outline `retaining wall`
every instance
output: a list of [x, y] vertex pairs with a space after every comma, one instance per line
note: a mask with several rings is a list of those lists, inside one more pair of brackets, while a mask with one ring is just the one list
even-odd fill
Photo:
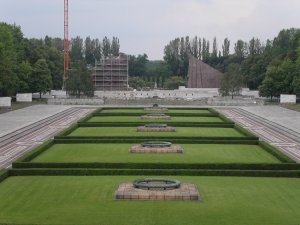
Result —
[[0, 97], [0, 107], [11, 107], [11, 97]]
[[16, 96], [16, 101], [19, 102], [32, 102], [32, 93], [18, 93]]

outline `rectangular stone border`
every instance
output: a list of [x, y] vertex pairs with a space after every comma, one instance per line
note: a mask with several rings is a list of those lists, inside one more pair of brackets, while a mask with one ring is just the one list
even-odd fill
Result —
[[139, 144], [140, 145], [134, 145], [129, 149], [129, 153], [138, 153], [136, 154], [145, 153], [183, 153], [183, 148], [181, 146], [177, 145], [173, 145], [173, 144], [169, 147], [143, 147], [143, 146]]
[[194, 184], [190, 183], [182, 183], [178, 189], [168, 190], [148, 190], [138, 189], [134, 187], [132, 183], [123, 183], [119, 185], [117, 189], [114, 193], [114, 199], [117, 200], [129, 200], [129, 201], [133, 200], [137, 201], [141, 200], [145, 201], [149, 200], [156, 201], [158, 200], [163, 201], [197, 201], [201, 200], [201, 198], [196, 186]]
[[162, 128], [154, 127], [150, 127], [141, 126], [137, 127], [136, 131], [139, 132], [176, 132], [176, 128], [168, 126], [166, 127], [160, 127]]

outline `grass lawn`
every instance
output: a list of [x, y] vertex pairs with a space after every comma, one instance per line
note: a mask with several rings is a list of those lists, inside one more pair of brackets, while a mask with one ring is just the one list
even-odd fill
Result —
[[113, 176], [24, 176], [19, 177], [11, 177], [0, 183], [0, 223], [29, 224], [77, 224], [120, 225], [195, 225], [203, 224], [212, 225], [298, 225], [300, 220], [300, 179], [284, 178], [211, 177], [171, 177], [181, 181], [194, 183], [198, 188], [202, 198], [202, 202], [164, 201], [125, 201], [113, 199], [113, 194], [119, 184], [123, 182], [129, 182], [141, 177]]
[[222, 128], [200, 127], [176, 127], [176, 132], [137, 132], [135, 127], [79, 127], [68, 136], [93, 136], [97, 137], [98, 136], [102, 137], [117, 136], [141, 136], [145, 137], [149, 136], [174, 137], [178, 136], [193, 137], [242, 137], [246, 136], [233, 128]]
[[46, 151], [33, 160], [31, 162], [111, 162], [117, 163], [121, 162], [150, 163], [280, 163], [277, 159], [268, 153], [257, 145], [247, 145], [203, 144], [180, 144], [184, 149], [184, 154], [130, 154], [128, 151], [132, 144], [55, 144]]
[[151, 111], [147, 111], [142, 108], [138, 109], [135, 108], [131, 109], [121, 109], [123, 108], [117, 109], [105, 109], [105, 108], [100, 112], [107, 113], [120, 113], [120, 117], [121, 115], [121, 113], [157, 113], [211, 113], [209, 110], [205, 109], [179, 109], [181, 108], [175, 109], [170, 109], [167, 111], [157, 111], [159, 112]]
[[292, 110], [300, 112], [300, 104], [293, 105], [285, 104], [286, 105], [281, 105], [282, 107]]
[[217, 117], [171, 117], [171, 119], [164, 120], [158, 119], [160, 120], [154, 119], [141, 119], [140, 116], [95, 116], [88, 120], [87, 122], [167, 122], [165, 123], [170, 122], [224, 122], [221, 118]]

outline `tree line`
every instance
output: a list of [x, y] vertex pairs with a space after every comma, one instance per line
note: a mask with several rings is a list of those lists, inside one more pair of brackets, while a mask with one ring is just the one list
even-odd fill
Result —
[[[186, 78], [188, 71], [188, 66], [189, 54], [212, 66], [225, 74], [225, 78], [223, 84], [223, 95], [229, 94], [227, 87], [232, 80], [239, 80], [238, 87], [248, 87], [251, 89], [259, 89], [261, 96], [270, 97], [278, 97], [281, 93], [290, 94], [300, 94], [300, 41], [300, 30], [292, 28], [283, 30], [272, 40], [268, 40], [264, 43], [259, 38], [253, 38], [249, 41], [238, 40], [233, 46], [233, 53], [230, 52], [232, 42], [227, 38], [223, 39], [220, 49], [216, 38], [213, 39], [212, 46], [209, 40], [195, 36], [194, 38], [186, 37], [176, 38], [168, 43], [164, 49], [164, 60], [174, 75]], [[227, 78], [231, 74], [235, 74], [233, 78]], [[238, 92], [236, 89], [234, 92]]]
[[[33, 38], [25, 38], [23, 34], [20, 26], [0, 22], [0, 96], [15, 96], [16, 92], [23, 93], [46, 93], [52, 89], [61, 90], [63, 83], [63, 52], [64, 50], [63, 39], [59, 38], [54, 38], [47, 36], [41, 39]], [[92, 66], [103, 57], [115, 56], [119, 55], [120, 46], [119, 39], [114, 36], [111, 41], [108, 37], [103, 37], [102, 41], [88, 37], [83, 40], [80, 36], [69, 40], [69, 49], [70, 63], [69, 78], [67, 82], [67, 91], [71, 94], [79, 95], [83, 93], [87, 95], [92, 95], [93, 89], [91, 73], [87, 68], [88, 64]]]

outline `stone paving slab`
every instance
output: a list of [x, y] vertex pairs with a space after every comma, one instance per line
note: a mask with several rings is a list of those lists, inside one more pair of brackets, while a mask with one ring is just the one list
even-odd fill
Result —
[[[28, 128], [30, 132], [21, 133], [21, 136], [16, 139], [9, 139], [8, 143], [0, 146], [0, 169], [10, 167], [11, 163], [21, 156], [26, 152], [30, 150], [53, 137], [58, 133], [64, 129], [68, 127], [73, 123], [83, 117], [95, 110], [94, 108], [74, 108], [74, 109], [62, 111], [60, 117], [56, 117], [48, 123], [42, 124], [43, 125], [36, 128]], [[13, 134], [18, 131], [10, 133]]]
[[0, 137], [19, 129], [23, 127], [25, 127], [40, 120], [47, 118], [63, 111], [72, 107], [73, 106], [64, 106], [42, 105], [35, 105], [33, 106], [25, 107], [25, 108], [5, 113], [1, 114], [0, 115]]
[[273, 122], [299, 133], [300, 133], [300, 112], [295, 111], [291, 110], [278, 106], [251, 106], [247, 107], [239, 107], [242, 109], [246, 111], [256, 115]]

